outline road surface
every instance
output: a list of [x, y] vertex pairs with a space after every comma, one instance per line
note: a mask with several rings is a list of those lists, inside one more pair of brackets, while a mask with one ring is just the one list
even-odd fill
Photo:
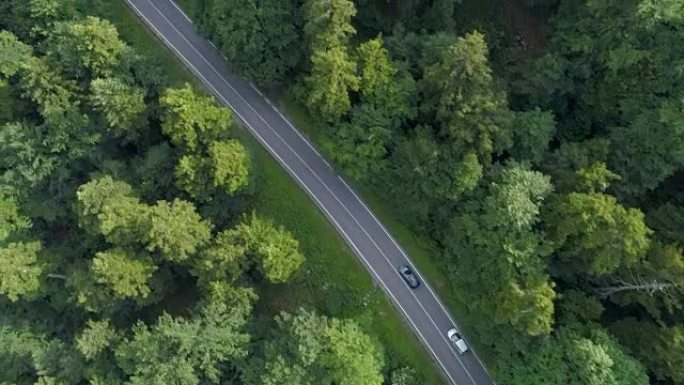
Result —
[[225, 59], [214, 46], [197, 32], [192, 22], [172, 0], [125, 0], [130, 7], [219, 100], [231, 108], [244, 125], [309, 195], [352, 249], [411, 327], [441, 370], [448, 383], [459, 385], [489, 385], [493, 383], [482, 364], [472, 351], [460, 356], [445, 335], [455, 323], [443, 304], [413, 266], [422, 283], [416, 290], [409, 289], [396, 270], [403, 264], [413, 265], [406, 254], [379, 221], [343, 179], [339, 177], [319, 153], [256, 87], [247, 81], [230, 73]]

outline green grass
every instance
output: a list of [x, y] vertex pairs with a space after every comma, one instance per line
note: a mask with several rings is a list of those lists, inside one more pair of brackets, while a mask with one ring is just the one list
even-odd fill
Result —
[[369, 333], [379, 338], [387, 351], [388, 367], [407, 365], [415, 367], [423, 377], [426, 385], [443, 383], [427, 353], [381, 291], [373, 285], [368, 273], [311, 200], [283, 169], [252, 138], [245, 135], [245, 142], [250, 145], [259, 165], [260, 179], [253, 207], [259, 213], [286, 227], [299, 240], [301, 249], [307, 257], [302, 274], [292, 283], [285, 285], [272, 285], [264, 288], [259, 306], [259, 312], [269, 315], [285, 310], [291, 310], [303, 306], [314, 307], [329, 315], [354, 318]]
[[[429, 282], [449, 310], [459, 319], [465, 318], [459, 316], [465, 311], [449, 284], [449, 279], [438, 260], [439, 249], [431, 239], [421, 236], [404, 225], [399, 218], [398, 211], [403, 209], [399, 207], [394, 207], [370, 188], [349, 178], [346, 178], [354, 187], [373, 212], [382, 222], [391, 234], [407, 253], [423, 275]], [[326, 148], [325, 144], [328, 140], [323, 133], [322, 129], [316, 125], [304, 107], [298, 104], [287, 94], [272, 95], [277, 100], [280, 108], [304, 134], [321, 148]], [[337, 172], [344, 176], [344, 170], [332, 163]], [[468, 329], [468, 324], [461, 324], [466, 330]], [[325, 154], [329, 160], [329, 154]]]
[[[252, 209], [284, 226], [296, 236], [307, 259], [300, 275], [293, 282], [283, 285], [265, 285], [260, 288], [260, 300], [256, 309], [260, 316], [269, 317], [283, 310], [291, 310], [303, 306], [313, 307], [328, 315], [353, 318], [366, 330], [380, 341], [386, 350], [386, 367], [391, 368], [407, 365], [414, 367], [423, 378], [425, 385], [444, 384], [436, 366], [417, 339], [380, 290], [373, 285], [369, 274], [319, 210], [304, 192], [285, 171], [245, 130], [239, 135], [253, 153], [257, 166], [257, 188], [252, 205]], [[187, 81], [199, 87], [199, 82], [176, 58], [137, 18], [125, 5], [122, 0], [114, 0], [100, 6], [99, 12], [115, 24], [126, 41], [162, 65], [176, 85]], [[188, 6], [193, 2], [181, 0], [181, 5]]]
[[[401, 210], [401, 208], [390, 207], [390, 203], [380, 197], [369, 188], [361, 184], [353, 182], [349, 177], [348, 179], [359, 193], [375, 214], [388, 229], [392, 235], [410, 256], [420, 269], [421, 273], [429, 279], [431, 286], [437, 290], [442, 300], [448, 302], [452, 310], [457, 308], [456, 302], [447, 301], [454, 296], [448, 284], [448, 279], [442, 268], [435, 259], [438, 249], [431, 239], [420, 236], [401, 223], [396, 214], [396, 210]], [[295, 125], [301, 130], [315, 143], [321, 148], [326, 149], [324, 144], [328, 140], [322, 132], [324, 131], [317, 127], [305, 109], [286, 94], [275, 95], [279, 102], [279, 106], [283, 112], [287, 114]], [[343, 170], [333, 164], [339, 174], [344, 174]]]

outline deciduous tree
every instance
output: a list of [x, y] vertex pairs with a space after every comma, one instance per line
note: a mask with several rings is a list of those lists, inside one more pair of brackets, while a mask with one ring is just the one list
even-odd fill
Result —
[[658, 380], [665, 381], [670, 381], [675, 384], [684, 381], [684, 326], [664, 327], [648, 321], [639, 321], [633, 318], [627, 318], [617, 322], [611, 326], [611, 331], [616, 334], [621, 342], [627, 346], [634, 355], [642, 360]]
[[160, 201], [150, 208], [149, 226], [145, 235], [145, 243], [148, 251], [156, 251], [160, 253], [163, 259], [173, 262], [183, 262], [198, 251], [200, 247], [209, 241], [211, 234], [211, 225], [208, 221], [203, 220], [192, 203], [176, 199], [172, 202]]
[[91, 262], [90, 269], [94, 277], [95, 282], [103, 285], [112, 293], [114, 298], [121, 300], [126, 299], [143, 299], [147, 297], [151, 291], [148, 282], [157, 268], [149, 257], [142, 255], [136, 255], [128, 250], [120, 249], [113, 249], [97, 253]]
[[[496, 323], [512, 325], [518, 332], [531, 336], [548, 334], [552, 329], [555, 293], [554, 286], [546, 270], [547, 258], [554, 248], [537, 229], [540, 218], [540, 210], [546, 196], [550, 193], [552, 186], [547, 176], [518, 165], [512, 165], [498, 173], [496, 180], [492, 183], [480, 207], [468, 205], [466, 210], [453, 221], [447, 236], [447, 247], [448, 257], [454, 269], [451, 274], [454, 285], [463, 293], [468, 293], [464, 301], [466, 305], [486, 314]], [[473, 273], [465, 275], [458, 273], [465, 270]]]
[[306, 102], [310, 109], [329, 121], [336, 121], [346, 114], [351, 108], [351, 103], [349, 92], [358, 90], [359, 84], [359, 79], [356, 74], [356, 67], [344, 46], [333, 46], [323, 50], [314, 51], [311, 58], [312, 66], [311, 74], [306, 78], [309, 90]]
[[503, 382], [508, 384], [525, 385], [549, 384], [588, 385], [647, 385], [649, 382], [643, 365], [624, 351], [617, 342], [601, 329], [594, 330], [584, 333], [565, 328], [554, 334], [551, 339], [541, 342], [521, 359], [517, 357], [509, 362], [501, 364], [506, 368], [500, 371]]
[[32, 48], [18, 40], [16, 36], [7, 31], [0, 31], [0, 74], [6, 78], [14, 76], [19, 71], [21, 67], [28, 59], [32, 54]]
[[188, 83], [181, 89], [167, 89], [160, 99], [160, 103], [164, 110], [162, 117], [162, 130], [170, 139], [173, 144], [183, 147], [191, 151], [195, 151], [211, 142], [225, 138], [228, 133], [231, 123], [231, 114], [226, 108], [220, 107], [209, 97], [196, 94]]
[[79, 79], [111, 76], [116, 72], [124, 55], [129, 48], [120, 38], [115, 26], [109, 21], [95, 17], [89, 16], [80, 20], [58, 22], [50, 34], [46, 45], [48, 58], [52, 60], [65, 72]]
[[556, 126], [553, 115], [549, 112], [537, 109], [530, 111], [516, 113], [512, 124], [513, 144], [509, 151], [514, 158], [521, 161], [527, 160], [535, 164], [540, 162], [546, 154], [550, 143], [556, 130]]
[[139, 120], [146, 108], [144, 101], [144, 94], [143, 90], [136, 87], [129, 86], [120, 79], [114, 78], [98, 78], [91, 81], [91, 92], [90, 101], [96, 110], [101, 112], [108, 127], [114, 134], [135, 137], [141, 123]]
[[251, 303], [254, 299], [254, 292], [246, 289], [235, 289], [202, 305], [191, 319], [175, 318], [165, 314], [159, 317], [155, 325], [149, 326], [139, 322], [133, 329], [133, 336], [125, 340], [116, 349], [117, 363], [128, 376], [131, 384], [167, 385], [165, 384], [194, 385], [205, 382], [219, 384], [221, 377], [221, 369], [232, 361], [246, 356], [249, 335], [242, 331], [251, 308]]
[[276, 318], [277, 325], [272, 338], [266, 341], [263, 359], [254, 360], [252, 370], [246, 373], [245, 379], [247, 384], [286, 384], [284, 375], [291, 374], [302, 384], [312, 384], [332, 382], [342, 385], [360, 384], [365, 385], [382, 385], [383, 379], [381, 373], [383, 362], [381, 352], [375, 342], [353, 322], [348, 320], [329, 319], [301, 309], [296, 314], [283, 313]]
[[212, 170], [212, 178], [213, 186], [222, 190], [226, 193], [231, 195], [243, 188], [248, 184], [250, 171], [251, 168], [249, 155], [245, 147], [238, 140], [229, 140], [231, 141], [212, 142], [209, 146], [208, 152]]
[[30, 219], [20, 214], [16, 201], [12, 198], [6, 197], [0, 192], [0, 245], [15, 233], [26, 230], [31, 227]]
[[111, 243], [117, 245], [128, 245], [141, 243], [144, 238], [149, 223], [149, 207], [139, 202], [131, 186], [124, 182], [114, 180], [109, 176], [105, 176], [80, 186], [77, 192], [77, 210], [79, 217], [79, 226], [89, 233], [102, 235]]
[[305, 259], [299, 249], [299, 243], [292, 235], [281, 226], [277, 227], [271, 222], [253, 214], [248, 220], [240, 224], [233, 230], [238, 241], [247, 251], [247, 255], [255, 260], [259, 269], [268, 280], [275, 283], [282, 283], [288, 281], [299, 268]]
[[40, 279], [43, 273], [44, 266], [39, 257], [39, 253], [42, 247], [40, 242], [16, 242], [0, 248], [0, 294], [7, 296], [12, 302], [16, 301], [21, 297], [36, 293], [40, 287]]
[[76, 349], [88, 360], [92, 360], [104, 351], [107, 350], [117, 337], [117, 332], [108, 320], [95, 321], [93, 320], [88, 320], [85, 327], [78, 336], [75, 341]]
[[558, 256], [561, 263], [575, 272], [599, 276], [609, 273], [621, 266], [632, 266], [644, 257], [649, 247], [649, 237], [652, 232], [644, 222], [644, 215], [640, 210], [621, 206], [613, 196], [600, 193], [571, 193], [556, 198], [548, 207], [545, 217], [545, 223], [550, 237], [560, 248]]

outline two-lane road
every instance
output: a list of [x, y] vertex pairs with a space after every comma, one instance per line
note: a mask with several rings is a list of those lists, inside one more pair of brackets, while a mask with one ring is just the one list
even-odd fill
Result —
[[203, 83], [220, 101], [231, 108], [244, 125], [308, 194], [334, 226], [371, 274], [374, 280], [383, 290], [410, 325], [441, 370], [448, 382], [457, 385], [493, 385], [484, 367], [472, 351], [460, 356], [446, 337], [446, 333], [455, 323], [428, 283], [421, 277], [422, 284], [415, 290], [409, 289], [397, 272], [399, 265], [412, 264], [406, 254], [379, 221], [348, 185], [332, 169], [318, 152], [276, 108], [250, 83], [228, 71], [226, 61], [213, 45], [199, 34], [190, 20], [172, 0], [125, 0], [130, 7]]

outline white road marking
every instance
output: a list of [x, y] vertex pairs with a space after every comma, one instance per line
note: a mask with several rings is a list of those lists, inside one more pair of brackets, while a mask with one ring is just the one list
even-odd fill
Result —
[[[393, 243], [403, 256], [414, 272], [416, 272], [423, 282], [424, 285], [449, 319], [454, 326], [458, 327], [458, 325], [437, 295], [428, 283], [426, 279], [422, 278], [412, 261], [402, 247], [398, 243], [389, 233], [385, 226], [382, 223], [358, 195], [347, 183], [342, 177], [339, 177], [344, 185], [364, 208], [367, 213], [370, 214], [376, 223]], [[477, 358], [477, 361], [489, 376], [487, 368], [483, 364], [475, 352], [471, 349], [472, 354]], [[493, 383], [495, 383], [490, 374], [490, 377]], [[296, 128], [290, 124], [291, 127], [296, 130]]]
[[172, 2], [171, 2], [172, 4], [182, 15], [190, 24], [194, 24], [192, 20], [187, 15], [183, 10], [183, 9], [178, 6], [173, 0]]
[[[243, 116], [234, 110], [238, 116], [252, 132], [270, 151], [308, 193], [317, 204], [326, 214], [345, 237], [385, 289], [406, 316], [447, 375], [455, 383], [429, 344], [413, 322], [408, 314], [371, 265], [363, 254], [335, 219], [308, 187], [277, 153], [256, 131]], [[169, 24], [178, 34], [212, 69], [255, 114], [278, 136], [281, 141], [300, 161], [342, 206], [380, 252], [393, 269], [391, 262], [366, 230], [344, 204], [311, 168], [270, 125], [231, 85], [214, 67], [188, 40], [158, 8], [148, 0], [148, 2]], [[232, 106], [223, 96], [177, 48], [150, 22], [130, 0], [126, 0], [147, 23], [193, 70], [216, 95], [228, 106]], [[411, 263], [407, 256], [374, 215], [347, 184], [344, 180], [340, 178], [345, 185], [380, 225], [384, 231], [402, 253], [409, 263]], [[320, 156], [318, 152], [271, 103], [271, 105], [309, 147]], [[436, 328], [441, 336], [442, 334], [432, 318], [413, 292], [411, 291], [413, 297]], [[450, 319], [452, 319], [436, 296], [430, 289], [442, 308]], [[471, 380], [474, 381], [460, 359], [458, 359]], [[452, 350], [451, 342], [446, 340]], [[174, 6], [178, 8], [176, 4], [171, 1]], [[188, 17], [179, 9], [186, 18]]]
[[[346, 240], [355, 250], [358, 255], [364, 256], [356, 245], [324, 205], [320, 202], [309, 188], [278, 154], [238, 112], [233, 110], [243, 122], [257, 138], [281, 164], [299, 183], [307, 192], [343, 235]], [[395, 304], [401, 309], [407, 319], [423, 341], [423, 343], [430, 351], [433, 356], [444, 372], [455, 385], [456, 383], [448, 371], [409, 315], [407, 311], [403, 308], [398, 300], [387, 286], [380, 276], [365, 258], [362, 258], [366, 265], [376, 278], [388, 295], [393, 299]], [[136, 11], [159, 36], [164, 40], [166, 44], [176, 52], [178, 56], [182, 58], [195, 74], [204, 80], [204, 82], [225, 105], [232, 106], [223, 96], [180, 51], [172, 44], [130, 0], [124, 0], [132, 6]]]
[[[418, 270], [407, 254], [385, 227], [357, 194], [347, 183], [344, 179], [338, 176], [342, 182], [353, 195], [356, 199], [371, 216], [391, 241], [395, 247], [401, 253], [405, 260], [411, 267], [413, 271], [417, 273], [430, 293], [454, 326], [458, 326], [454, 319], [431, 287], [424, 278], [422, 278]], [[271, 106], [300, 138], [332, 169], [325, 158], [321, 156], [318, 150], [299, 131], [275, 106]], [[487, 371], [479, 358], [477, 360], [481, 367], [482, 367]]]

